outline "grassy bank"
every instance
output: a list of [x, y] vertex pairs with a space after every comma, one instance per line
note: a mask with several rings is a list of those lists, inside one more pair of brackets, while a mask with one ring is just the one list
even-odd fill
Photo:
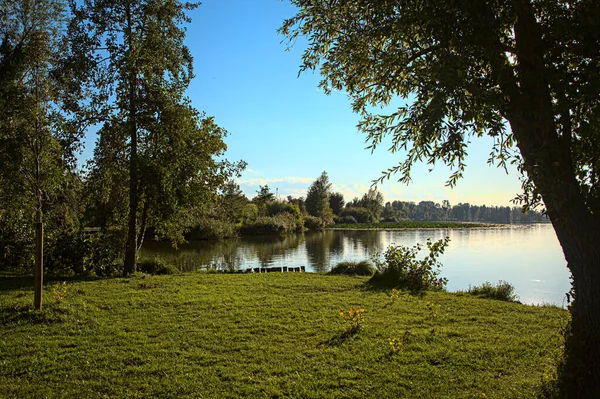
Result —
[[450, 228], [454, 229], [459, 228], [471, 228], [494, 227], [498, 227], [503, 225], [465, 222], [452, 222], [442, 221], [438, 222], [424, 221], [409, 221], [393, 222], [367, 223], [337, 224], [331, 228], [336, 229], [437, 229]]
[[[472, 297], [466, 294], [428, 293], [422, 297], [366, 289], [364, 278], [301, 273], [249, 275], [196, 274], [46, 284], [46, 309], [41, 314], [31, 311], [32, 291], [28, 279], [0, 277], [0, 398], [48, 397], [173, 398], [267, 397], [326, 398], [366, 397], [379, 398], [532, 398], [542, 380], [551, 374], [561, 350], [560, 332], [568, 317], [567, 311], [549, 307], [541, 308]], [[364, 323], [353, 334], [340, 317], [340, 309], [364, 308]]]

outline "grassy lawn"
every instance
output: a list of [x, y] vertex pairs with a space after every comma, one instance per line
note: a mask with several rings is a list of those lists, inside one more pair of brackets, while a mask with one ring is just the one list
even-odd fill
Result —
[[[283, 398], [533, 398], [542, 380], [552, 374], [561, 351], [561, 329], [568, 319], [567, 311], [551, 307], [535, 307], [472, 297], [466, 294], [428, 293], [422, 297], [401, 293], [393, 298], [388, 291], [368, 290], [364, 284], [366, 278], [295, 273], [250, 275], [195, 273], [171, 276], [154, 276], [46, 284], [45, 291], [46, 308], [41, 314], [30, 310], [33, 294], [29, 278], [0, 277], [0, 398]], [[364, 325], [354, 334], [348, 333], [339, 312], [353, 307], [364, 308]], [[400, 338], [396, 353], [392, 351], [388, 338]]]
[[331, 228], [334, 229], [432, 229], [455, 228], [471, 228], [494, 227], [498, 227], [503, 225], [481, 223], [441, 221], [440, 222], [420, 221], [412, 221], [393, 222], [367, 223], [337, 224]]

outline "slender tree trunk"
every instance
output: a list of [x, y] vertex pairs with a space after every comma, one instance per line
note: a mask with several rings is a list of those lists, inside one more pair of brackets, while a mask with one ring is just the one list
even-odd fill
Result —
[[35, 259], [34, 282], [34, 308], [37, 310], [42, 310], [42, 299], [43, 277], [43, 229], [42, 214], [41, 210], [38, 210], [35, 224]]
[[137, 147], [136, 103], [136, 96], [137, 74], [134, 66], [133, 53], [132, 21], [131, 10], [131, 5], [127, 4], [127, 36], [130, 68], [129, 75], [129, 116], [130, 142], [130, 159], [129, 172], [130, 176], [129, 193], [129, 206], [128, 229], [124, 266], [124, 276], [137, 272], [137, 218], [138, 200]]
[[141, 222], [140, 233], [138, 237], [137, 245], [137, 249], [138, 253], [140, 251], [144, 241], [147, 225], [147, 212], [148, 202], [146, 201], [145, 200], [142, 212]]

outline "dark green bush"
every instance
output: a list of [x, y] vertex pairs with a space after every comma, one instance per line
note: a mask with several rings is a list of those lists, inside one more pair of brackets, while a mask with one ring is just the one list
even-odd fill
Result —
[[341, 224], [355, 224], [358, 222], [357, 221], [353, 216], [347, 215], [349, 216], [334, 216], [334, 222], [336, 225]]
[[377, 219], [370, 210], [362, 207], [346, 207], [340, 214], [340, 216], [351, 216], [359, 223], [376, 223]]
[[161, 259], [157, 257], [150, 259], [142, 259], [137, 262], [138, 270], [144, 273], [156, 275], [164, 275], [179, 274], [180, 270], [175, 266], [167, 263]]
[[480, 297], [506, 301], [513, 302], [518, 300], [518, 297], [515, 293], [515, 287], [508, 282], [501, 280], [495, 285], [493, 285], [489, 282], [486, 282], [479, 286], [470, 286], [467, 292], [472, 295]]
[[85, 259], [91, 248], [90, 243], [85, 239], [83, 231], [76, 231], [61, 235], [55, 239], [46, 241], [44, 251], [44, 269], [48, 274], [56, 276], [65, 276], [80, 275], [84, 273], [85, 269]]
[[342, 275], [359, 276], [372, 276], [375, 272], [375, 270], [371, 263], [365, 260], [364, 261], [356, 262], [345, 261], [341, 262], [334, 266], [330, 272], [330, 274]]
[[375, 266], [377, 270], [375, 274], [369, 282], [374, 285], [386, 287], [394, 287], [402, 289], [407, 289], [414, 292], [418, 292], [426, 290], [437, 290], [444, 289], [448, 279], [438, 277], [441, 264], [436, 260], [443, 252], [449, 241], [449, 236], [444, 239], [434, 242], [428, 239], [426, 245], [429, 250], [429, 254], [419, 261], [416, 256], [422, 248], [419, 244], [412, 247], [390, 245], [385, 252], [382, 259], [378, 256], [374, 257]]
[[185, 235], [186, 240], [195, 240], [218, 239], [237, 237], [239, 234], [239, 229], [237, 225], [231, 221], [218, 219], [208, 218], [202, 218], [198, 220], [196, 226], [192, 228], [190, 232]]
[[241, 227], [240, 232], [244, 235], [262, 235], [285, 234], [295, 232], [301, 230], [302, 226], [298, 224], [298, 222], [292, 214], [285, 212], [272, 216], [261, 216]]
[[304, 217], [304, 227], [309, 230], [314, 231], [322, 230], [325, 228], [325, 224], [321, 218], [313, 216], [308, 215]]

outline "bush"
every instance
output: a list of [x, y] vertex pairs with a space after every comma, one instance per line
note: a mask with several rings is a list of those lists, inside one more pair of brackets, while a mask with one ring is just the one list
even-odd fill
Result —
[[306, 229], [314, 231], [323, 230], [325, 226], [325, 224], [321, 218], [313, 216], [308, 215], [304, 217], [304, 226]]
[[138, 262], [138, 270], [144, 273], [156, 275], [166, 275], [179, 274], [180, 270], [175, 266], [171, 264], [168, 264], [159, 258], [156, 257], [152, 259], [143, 259]]
[[374, 267], [367, 261], [353, 262], [347, 261], [343, 261], [334, 266], [330, 272], [330, 274], [342, 275], [359, 276], [372, 276], [375, 272]]
[[358, 223], [376, 223], [377, 219], [370, 210], [362, 207], [346, 207], [340, 214], [340, 216], [350, 216], [354, 218]]
[[349, 216], [335, 216], [334, 219], [334, 223], [337, 224], [355, 224], [358, 222], [357, 221], [353, 216], [347, 215]]
[[479, 297], [488, 298], [505, 301], [514, 302], [518, 300], [518, 297], [515, 293], [515, 287], [508, 282], [501, 280], [494, 286], [489, 282], [484, 283], [480, 286], [469, 286], [467, 293]]
[[84, 238], [86, 243], [86, 254], [84, 260], [83, 273], [100, 276], [108, 276], [121, 274], [123, 270], [123, 263], [125, 244], [125, 231], [118, 229], [112, 229], [102, 233], [88, 235]]
[[428, 238], [426, 245], [430, 253], [421, 260], [417, 260], [417, 255], [422, 248], [419, 244], [413, 247], [397, 246], [391, 245], [385, 252], [381, 260], [378, 255], [374, 257], [375, 266], [377, 270], [374, 276], [369, 280], [370, 284], [387, 287], [396, 287], [402, 289], [407, 289], [414, 292], [418, 292], [426, 290], [437, 290], [444, 289], [448, 279], [438, 277], [441, 264], [436, 260], [443, 252], [449, 241], [449, 237], [432, 243]]
[[235, 237], [239, 236], [239, 230], [235, 223], [226, 220], [214, 219], [208, 217], [199, 219], [196, 226], [192, 228], [190, 232], [186, 234], [186, 239], [191, 240], [196, 240], [219, 239]]
[[45, 242], [44, 255], [44, 269], [48, 274], [56, 276], [71, 276], [75, 274], [80, 275], [84, 273], [85, 269], [85, 258], [91, 249], [89, 241], [85, 239], [83, 232], [69, 232], [59, 236], [54, 240]]
[[298, 224], [296, 218], [290, 213], [285, 212], [272, 216], [262, 216], [257, 218], [253, 221], [248, 223], [241, 228], [242, 235], [264, 235], [283, 234], [290, 233], [301, 230], [302, 226]]

